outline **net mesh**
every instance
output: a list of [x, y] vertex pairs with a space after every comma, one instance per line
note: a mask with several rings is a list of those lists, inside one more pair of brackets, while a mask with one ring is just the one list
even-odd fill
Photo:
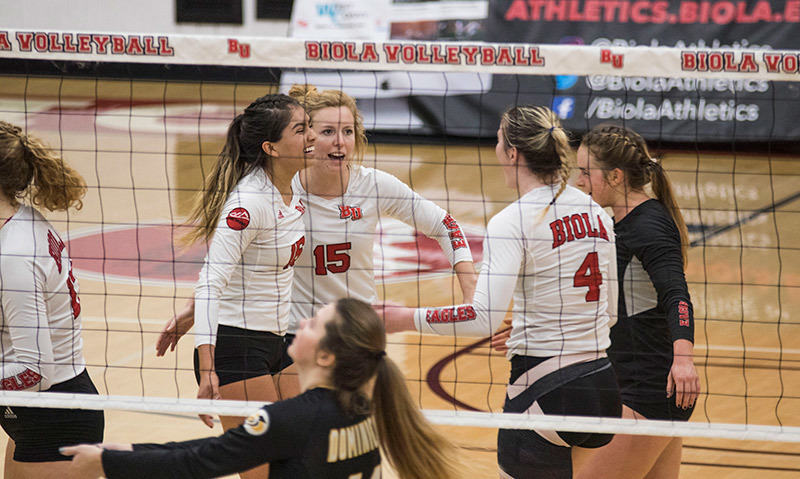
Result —
[[[27, 51], [16, 31], [0, 33], [13, 48], [1, 50], [0, 109], [3, 118], [44, 139], [86, 178], [90, 188], [81, 211], [48, 215], [68, 245], [81, 286], [85, 358], [102, 394], [99, 398], [3, 392], [3, 404], [99, 408], [174, 413], [210, 412], [245, 415], [257, 405], [196, 401], [191, 355], [194, 338], [184, 337], [174, 354], [156, 359], [153, 345], [162, 326], [189, 298], [205, 253], [201, 247], [181, 248], [179, 241], [192, 198], [219, 152], [229, 120], [255, 98], [298, 82], [348, 91], [358, 99], [371, 138], [364, 164], [392, 173], [460, 220], [479, 262], [486, 222], [515, 197], [505, 189], [495, 161], [492, 139], [499, 119], [485, 111], [504, 110], [516, 96], [553, 107], [577, 135], [604, 119], [638, 124], [669, 173], [692, 237], [687, 272], [696, 318], [695, 361], [703, 383], [701, 399], [690, 424], [578, 418], [504, 417], [501, 413], [509, 362], [483, 339], [431, 337], [409, 333], [392, 336], [389, 352], [405, 371], [410, 389], [434, 422], [457, 426], [534, 428], [800, 442], [800, 351], [795, 347], [800, 334], [796, 226], [799, 222], [796, 162], [797, 116], [800, 100], [795, 52], [650, 48], [603, 48], [561, 45], [330, 42], [174, 36], [101, 36], [69, 32], [31, 32]], [[403, 223], [385, 219], [376, 233], [376, 283], [380, 297], [412, 305], [443, 305], [458, 302], [458, 287], [437, 244]], [[572, 118], [559, 83], [573, 78], [586, 88], [571, 100], [588, 105], [583, 115]], [[770, 125], [765, 137], [750, 127], [754, 110]], [[649, 98], [632, 99], [645, 90]]]

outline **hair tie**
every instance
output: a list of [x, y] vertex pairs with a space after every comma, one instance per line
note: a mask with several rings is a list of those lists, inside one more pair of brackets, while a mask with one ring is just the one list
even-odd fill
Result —
[[549, 129], [549, 133], [552, 134], [555, 128], [555, 126], [551, 126]]

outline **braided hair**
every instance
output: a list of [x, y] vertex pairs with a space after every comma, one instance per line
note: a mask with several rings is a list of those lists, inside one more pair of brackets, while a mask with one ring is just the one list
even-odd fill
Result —
[[[509, 109], [501, 117], [501, 130], [506, 148], [515, 147], [525, 160], [526, 167], [544, 183], [551, 184], [558, 180], [560, 185], [553, 202], [557, 199], [565, 189], [570, 178], [574, 152], [570, 146], [568, 133], [562, 126], [559, 118], [553, 111], [546, 107], [540, 106], [517, 106]], [[540, 214], [543, 218], [550, 206]]]
[[684, 265], [687, 259], [688, 241], [688, 233], [685, 222], [679, 208], [669, 179], [659, 160], [651, 156], [645, 140], [633, 130], [612, 124], [600, 124], [583, 136], [581, 143], [593, 156], [596, 163], [603, 171], [606, 178], [610, 172], [617, 168], [624, 172], [625, 187], [631, 191], [644, 192], [647, 185], [651, 186], [654, 197], [668, 210], [680, 233]]

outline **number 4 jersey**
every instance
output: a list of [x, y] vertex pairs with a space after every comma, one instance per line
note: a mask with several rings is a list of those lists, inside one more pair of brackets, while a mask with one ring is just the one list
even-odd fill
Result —
[[0, 318], [3, 324], [0, 332], [2, 367], [0, 390], [46, 390], [52, 385], [72, 379], [85, 369], [82, 347], [78, 286], [73, 275], [71, 263], [65, 245], [52, 225], [35, 209], [22, 204], [17, 213], [0, 228]]
[[484, 244], [484, 260], [472, 304], [441, 308], [420, 308], [415, 313], [416, 328], [421, 332], [446, 335], [469, 336], [489, 336], [501, 325], [513, 298], [511, 336], [507, 342], [509, 359], [515, 355], [546, 357], [605, 350], [609, 345], [609, 329], [616, 319], [617, 291], [616, 255], [612, 221], [605, 211], [588, 196], [569, 185], [554, 201], [558, 185], [535, 188], [490, 219]]
[[371, 168], [352, 166], [345, 195], [331, 199], [322, 198], [306, 192], [303, 188], [298, 174], [293, 180], [292, 189], [307, 201], [308, 210], [305, 218], [307, 245], [296, 264], [292, 300], [292, 317], [295, 327], [300, 319], [312, 316], [319, 308], [342, 297], [351, 297], [371, 303], [377, 300], [374, 281], [374, 240], [377, 224], [382, 218], [391, 217], [404, 222], [429, 237], [437, 240], [451, 265], [464, 261], [472, 261], [469, 245], [457, 222], [440, 207], [417, 194], [401, 181], [388, 173]]

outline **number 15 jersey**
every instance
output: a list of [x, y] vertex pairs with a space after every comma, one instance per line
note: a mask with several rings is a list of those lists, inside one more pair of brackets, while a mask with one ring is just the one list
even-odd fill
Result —
[[473, 261], [466, 238], [456, 221], [436, 204], [420, 196], [400, 180], [388, 173], [379, 170], [352, 165], [345, 195], [331, 199], [322, 198], [304, 191], [298, 174], [293, 181], [292, 187], [307, 203], [307, 213], [304, 217], [307, 244], [296, 264], [292, 298], [292, 310], [293, 330], [301, 319], [312, 316], [319, 308], [340, 298], [349, 297], [371, 303], [377, 300], [374, 281], [374, 238], [377, 225], [382, 218], [390, 217], [400, 220], [438, 242], [451, 265], [464, 261]]

